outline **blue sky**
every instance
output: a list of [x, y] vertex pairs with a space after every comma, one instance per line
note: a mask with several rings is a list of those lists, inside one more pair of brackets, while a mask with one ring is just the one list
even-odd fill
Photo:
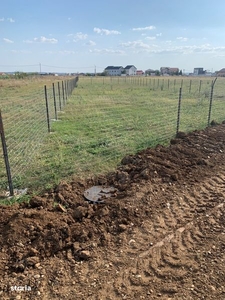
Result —
[[202, 67], [207, 70], [215, 71], [225, 67], [225, 0], [219, 0], [215, 2], [210, 0], [81, 0], [70, 0], [64, 1], [60, 0], [2, 0], [0, 11], [0, 71], [39, 71], [48, 72], [94, 72], [96, 67], [97, 72], [102, 72], [107, 65], [120, 65], [124, 67], [129, 64], [134, 65], [140, 70], [153, 69], [158, 69], [163, 66], [176, 67], [187, 72], [193, 72], [193, 67]]

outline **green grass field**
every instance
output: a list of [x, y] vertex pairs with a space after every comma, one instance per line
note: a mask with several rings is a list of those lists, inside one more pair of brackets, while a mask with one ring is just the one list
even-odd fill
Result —
[[[1, 106], [9, 151], [9, 160], [14, 161], [13, 155], [18, 158], [12, 168], [15, 187], [27, 187], [35, 192], [48, 188], [62, 180], [74, 177], [85, 177], [107, 172], [116, 168], [125, 154], [133, 154], [147, 147], [153, 147], [160, 143], [166, 145], [175, 136], [177, 127], [177, 114], [179, 90], [182, 85], [182, 99], [179, 131], [189, 131], [205, 128], [208, 120], [209, 102], [212, 78], [164, 77], [137, 77], [133, 78], [123, 77], [80, 77], [78, 84], [63, 111], [58, 113], [59, 120], [51, 122], [51, 133], [47, 134], [43, 89], [46, 82], [39, 80], [6, 83], [0, 80], [1, 89], [0, 96]], [[221, 122], [225, 119], [224, 113], [225, 103], [225, 80], [219, 77], [215, 84], [211, 119]], [[1, 188], [5, 188], [5, 176], [4, 171], [0, 175]], [[0, 162], [1, 169], [4, 170], [3, 158]], [[40, 121], [36, 128], [35, 123], [36, 118]], [[50, 86], [55, 78], [46, 83]], [[28, 155], [32, 157], [27, 165]], [[54, 110], [51, 106], [51, 115]]]

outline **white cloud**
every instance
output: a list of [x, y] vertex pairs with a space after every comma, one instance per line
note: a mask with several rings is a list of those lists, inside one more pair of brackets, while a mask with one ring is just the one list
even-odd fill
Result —
[[155, 35], [158, 37], [162, 36], [162, 33], [159, 33]]
[[102, 35], [116, 35], [121, 34], [121, 32], [114, 30], [103, 29], [97, 28], [96, 27], [92, 30], [95, 32]]
[[34, 38], [35, 41], [42, 43], [50, 43], [54, 44], [58, 42], [58, 40], [54, 38], [47, 38], [43, 36], [39, 37], [41, 38]]
[[54, 44], [58, 43], [58, 40], [54, 38], [47, 38], [43, 36], [42, 36], [38, 38], [35, 37], [33, 40], [25, 40], [24, 43], [49, 43]]
[[177, 41], [178, 40], [185, 42], [189, 39], [185, 37], [177, 37]]
[[11, 18], [7, 18], [8, 21], [12, 23], [16, 21], [15, 20]]
[[164, 48], [163, 50], [163, 48], [152, 50], [151, 51], [151, 52], [161, 54], [168, 53], [187, 54], [200, 53], [205, 54], [203, 53], [214, 54], [224, 52], [225, 54], [225, 48], [224, 46], [218, 47], [212, 47], [212, 46], [208, 44], [203, 44], [205, 45], [195, 46], [197, 45], [184, 46], [180, 46]]
[[93, 41], [91, 40], [87, 42], [86, 45], [91, 46], [95, 46], [97, 44]]
[[11, 40], [6, 38], [3, 38], [4, 42], [9, 43], [13, 43], [15, 42]]
[[105, 49], [92, 49], [94, 50], [89, 50], [90, 53], [94, 53], [105, 54], [118, 54], [122, 55], [126, 53], [125, 52], [121, 50]]
[[206, 54], [221, 55], [225, 54], [225, 46], [215, 47], [209, 44], [203, 44], [198, 46], [194, 45], [173, 46], [171, 42], [172, 41], [166, 41], [163, 46], [161, 43], [157, 45], [153, 44], [144, 43], [142, 40], [135, 40], [137, 41], [132, 41], [121, 43], [120, 46], [129, 49], [134, 53], [138, 53], [143, 52], [155, 54], [181, 54], [185, 55], [190, 54]]
[[132, 52], [136, 54], [144, 52], [149, 53], [154, 53], [157, 49], [160, 46], [153, 44], [149, 45], [149, 44], [142, 42], [144, 41], [138, 40], [136, 41], [129, 42], [123, 43], [121, 43], [121, 46], [131, 50]]
[[[71, 41], [76, 42], [82, 40], [83, 40], [87, 39], [88, 35], [81, 32], [78, 32], [74, 34], [68, 34], [68, 37], [70, 37], [74, 40]], [[71, 42], [69, 41], [68, 41], [66, 42]]]
[[87, 39], [88, 35], [86, 34], [81, 33], [83, 32], [79, 32], [75, 35], [75, 39], [82, 40], [83, 40]]
[[137, 49], [149, 49], [152, 47], [149, 45], [144, 43], [140, 40], [136, 41], [132, 41], [132, 42], [121, 43], [122, 48], [123, 47]]
[[0, 22], [3, 22], [5, 19], [4, 18], [0, 18]]
[[149, 26], [147, 27], [142, 27], [134, 28], [131, 30], [136, 31], [150, 30], [153, 30], [157, 28], [154, 26]]

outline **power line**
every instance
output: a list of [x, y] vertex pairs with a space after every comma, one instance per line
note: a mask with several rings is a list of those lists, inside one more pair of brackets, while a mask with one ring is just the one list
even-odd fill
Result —
[[42, 66], [51, 68], [55, 68], [70, 69], [84, 69], [84, 68], [88, 69], [92, 68], [93, 70], [93, 66], [85, 67], [76, 66], [72, 67], [68, 67], [56, 66], [46, 65], [42, 64]]
[[78, 72], [77, 70], [81, 69], [85, 69], [90, 72], [92, 71], [94, 66], [94, 71], [95, 75], [97, 72], [97, 68], [100, 69], [105, 69], [102, 67], [94, 65], [90, 66], [69, 66], [71, 67], [64, 66], [60, 66], [46, 65], [39, 62], [38, 64], [16, 65], [0, 65], [0, 68], [13, 68], [17, 69], [24, 68], [33, 67], [37, 68], [38, 67], [40, 73], [44, 72], [43, 71], [43, 67], [46, 68], [63, 69], [66, 71], [67, 70], [72, 70]]
[[32, 65], [0, 65], [0, 67], [32, 67], [37, 66], [40, 64], [36, 64]]

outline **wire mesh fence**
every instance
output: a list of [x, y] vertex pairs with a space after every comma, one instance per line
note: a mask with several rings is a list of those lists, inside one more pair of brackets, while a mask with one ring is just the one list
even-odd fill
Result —
[[[125, 155], [135, 153], [147, 147], [153, 147], [159, 144], [168, 144], [171, 138], [175, 136], [178, 130], [186, 132], [204, 128], [213, 120], [221, 122], [225, 119], [224, 112], [225, 105], [224, 78], [218, 78], [213, 87], [214, 78], [207, 77], [201, 78], [180, 77], [80, 77], [78, 86], [75, 93], [70, 96], [70, 100], [67, 104], [67, 95], [71, 94], [73, 87], [77, 82], [60, 82], [49, 85], [44, 89], [32, 94], [34, 99], [29, 98], [29, 94], [23, 96], [23, 103], [17, 102], [13, 114], [6, 120], [8, 105], [4, 110], [4, 123], [7, 127], [6, 131], [7, 143], [10, 155], [10, 162], [13, 166], [13, 176], [17, 178], [22, 173], [30, 158], [30, 153], [34, 153], [34, 149], [39, 145], [41, 150], [36, 153], [38, 158], [28, 165], [40, 182], [42, 175], [45, 181], [70, 175], [93, 174], [104, 172], [109, 170], [116, 166]], [[43, 144], [43, 139], [48, 134], [47, 119], [49, 119], [49, 131], [54, 131], [53, 135], [48, 135], [48, 142]], [[58, 113], [64, 106], [64, 113], [60, 115], [60, 122], [55, 122], [58, 118]], [[17, 138], [8, 131], [13, 125]], [[45, 103], [47, 93], [48, 116], [47, 118]], [[32, 118], [32, 111], [35, 111], [36, 121]], [[20, 147], [16, 148], [19, 139]], [[213, 95], [211, 109], [210, 100]], [[38, 119], [38, 126], [34, 124]], [[39, 161], [39, 165], [35, 162]]]
[[[139, 77], [134, 78], [110, 77], [97, 78], [93, 77], [81, 77], [77, 89], [65, 111], [60, 123], [54, 123], [53, 128], [55, 135], [51, 137], [51, 148], [47, 145], [46, 153], [49, 163], [49, 177], [59, 173], [73, 175], [94, 174], [108, 171], [117, 165], [125, 155], [135, 153], [140, 150], [162, 144], [166, 145], [176, 135], [177, 127], [179, 93], [181, 88], [181, 102], [179, 116], [179, 130], [186, 132], [207, 127], [209, 108], [209, 97], [204, 94], [210, 95], [212, 80], [211, 78], [202, 79], [201, 86], [201, 93], [199, 93], [200, 80], [192, 79], [190, 90], [190, 79], [182, 78], [175, 78], [165, 79], [163, 87], [163, 79]], [[213, 101], [211, 117], [221, 122], [224, 118], [223, 109], [224, 103], [221, 99], [221, 107], [214, 107]], [[224, 79], [218, 79], [214, 91], [214, 96], [224, 89]], [[51, 159], [57, 161], [57, 172], [54, 168], [50, 162], [50, 157], [53, 153]], [[58, 152], [53, 151], [58, 148]]]
[[[9, 83], [2, 82], [2, 88], [0, 93], [2, 118], [2, 122], [4, 125], [4, 134], [6, 141], [7, 149], [7, 153], [10, 165], [10, 171], [14, 184], [19, 181], [24, 172], [28, 168], [30, 163], [34, 158], [40, 148], [50, 129], [51, 120], [53, 120], [55, 116], [54, 103], [56, 106], [56, 111], [61, 111], [66, 103], [66, 99], [70, 96], [74, 87], [76, 86], [78, 78], [57, 82], [62, 86], [61, 90], [63, 90], [63, 101], [61, 105], [58, 104], [61, 101], [60, 90], [55, 91], [55, 97], [53, 97], [53, 90], [52, 83], [53, 79], [48, 80], [47, 85], [43, 86], [43, 80], [38, 85], [36, 80], [27, 82], [11, 80]], [[0, 186], [3, 187], [8, 184], [6, 178], [7, 168], [4, 168], [4, 160], [0, 160]], [[7, 154], [3, 153], [4, 157]]]

